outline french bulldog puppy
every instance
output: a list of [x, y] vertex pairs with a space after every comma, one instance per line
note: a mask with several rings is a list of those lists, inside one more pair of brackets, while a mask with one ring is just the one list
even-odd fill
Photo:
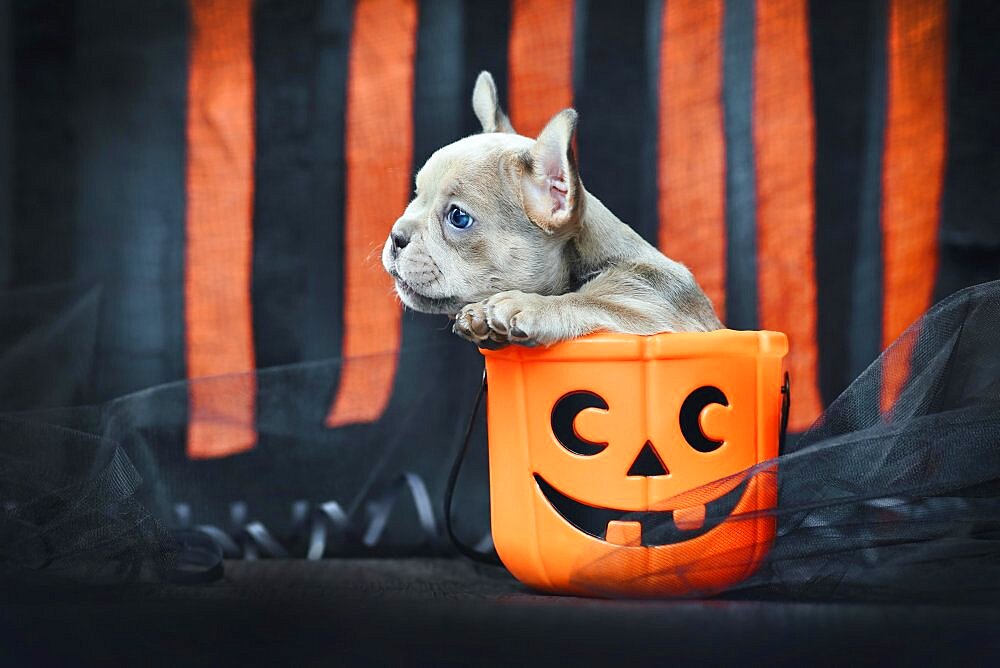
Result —
[[548, 345], [600, 330], [645, 335], [670, 331], [707, 331], [722, 328], [711, 304], [686, 266], [665, 257], [582, 187], [572, 144], [578, 114], [570, 108], [555, 114], [535, 140], [516, 133], [499, 105], [496, 87], [489, 72], [480, 73], [471, 102], [484, 131], [436, 150], [416, 176], [416, 195], [393, 226], [382, 252], [383, 267], [394, 278], [396, 291], [404, 304], [420, 312], [446, 314], [454, 318], [453, 332], [484, 348], [498, 348], [509, 344]]

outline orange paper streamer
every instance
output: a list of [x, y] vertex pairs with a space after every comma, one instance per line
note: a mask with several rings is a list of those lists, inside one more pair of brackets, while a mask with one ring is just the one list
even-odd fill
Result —
[[760, 328], [785, 332], [791, 345], [786, 364], [791, 377], [793, 394], [788, 428], [793, 432], [806, 429], [822, 410], [817, 377], [817, 306], [814, 249], [814, 179], [815, 139], [806, 0], [757, 0], [756, 7], [753, 112], [753, 132], [756, 168], [759, 300]]
[[357, 3], [349, 60], [348, 94], [345, 127], [346, 172], [345, 289], [343, 354], [344, 360], [339, 387], [325, 425], [331, 427], [375, 421], [382, 415], [391, 396], [401, 338], [401, 309], [393, 294], [391, 281], [378, 263], [378, 250], [384, 242], [394, 219], [406, 208], [411, 190], [411, 169], [413, 146], [413, 92], [417, 18], [416, 0], [368, 0]]
[[[882, 177], [883, 289], [883, 349], [931, 306], [938, 259], [937, 245], [946, 151], [946, 55], [947, 4], [944, 0], [892, 0], [889, 11], [888, 44], [888, 92]], [[892, 368], [887, 368], [884, 378], [883, 409], [892, 405], [908, 375], [909, 354], [899, 354], [892, 357]], [[911, 337], [901, 343], [910, 351], [914, 342]]]
[[208, 376], [241, 375], [191, 382], [189, 400], [188, 456], [195, 459], [222, 457], [253, 448], [256, 441], [255, 420], [256, 380], [249, 372], [255, 368], [251, 303], [253, 174], [254, 154], [254, 81], [250, 0], [190, 0], [193, 27], [188, 88], [186, 192], [187, 205], [184, 279], [187, 377], [194, 379]]
[[725, 145], [721, 99], [722, 85], [722, 0], [670, 0], [665, 6], [660, 54], [659, 157], [659, 247], [669, 256], [687, 265], [715, 307], [720, 319], [725, 319], [726, 249], [725, 192]]
[[513, 0], [511, 30], [509, 40], [509, 78], [511, 122], [517, 132], [528, 137], [536, 137], [554, 114], [573, 103], [572, 69], [573, 51], [573, 0]]

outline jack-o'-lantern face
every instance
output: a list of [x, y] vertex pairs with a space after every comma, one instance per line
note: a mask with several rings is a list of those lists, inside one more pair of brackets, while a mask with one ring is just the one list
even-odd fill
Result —
[[774, 534], [774, 519], [762, 512], [776, 505], [776, 477], [773, 469], [745, 471], [776, 456], [781, 395], [781, 360], [787, 349], [785, 336], [777, 333], [723, 331], [697, 334], [667, 334], [650, 337], [602, 334], [546, 349], [509, 349], [488, 352], [491, 499], [494, 540], [502, 560], [518, 578], [532, 586], [551, 591], [604, 595], [676, 595], [715, 592], [749, 576], [767, 551]]

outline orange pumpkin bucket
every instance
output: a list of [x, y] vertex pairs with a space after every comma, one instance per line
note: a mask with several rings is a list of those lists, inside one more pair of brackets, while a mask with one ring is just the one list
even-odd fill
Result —
[[789, 347], [782, 333], [721, 330], [708, 333], [669, 333], [647, 336], [600, 333], [547, 348], [510, 347], [484, 351], [488, 384], [488, 422], [492, 531], [496, 549], [505, 566], [526, 585], [549, 592], [604, 596], [668, 596], [703, 595], [718, 592], [750, 576], [768, 552], [776, 529], [772, 510], [777, 502], [777, 475], [774, 465], [752, 468], [778, 455], [783, 396], [781, 362]]

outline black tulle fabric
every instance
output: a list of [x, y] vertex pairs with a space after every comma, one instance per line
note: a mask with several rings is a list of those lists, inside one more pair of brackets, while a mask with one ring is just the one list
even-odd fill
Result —
[[[266, 368], [254, 372], [155, 385], [108, 400], [96, 400], [95, 377], [111, 375], [121, 370], [96, 368], [102, 355], [96, 334], [101, 325], [100, 289], [73, 285], [59, 285], [0, 294], [0, 577], [43, 582], [101, 582], [127, 580], [198, 582], [219, 576], [222, 558], [439, 555], [451, 552], [441, 527], [440, 503], [447, 474], [481, 377], [481, 355], [442, 331], [439, 342], [418, 342], [401, 351], [393, 399], [380, 421], [331, 429], [324, 425], [344, 362], [332, 359]], [[217, 459], [191, 459], [186, 450], [193, 387], [223, 409], [200, 419], [227, 424], [226, 402], [245, 405], [248, 388], [255, 388], [255, 446], [248, 451]], [[459, 497], [478, 510], [456, 520], [457, 528], [484, 546], [487, 488], [465, 483]], [[480, 447], [471, 470], [485, 473], [485, 447]], [[383, 361], [374, 357], [351, 360], [360, 366]]]
[[[965, 289], [931, 309], [858, 377], [806, 432], [791, 440], [781, 457], [754, 467], [756, 471], [778, 475], [778, 506], [770, 512], [777, 519], [777, 536], [757, 573], [730, 589], [731, 593], [818, 599], [1000, 601], [1000, 281]], [[725, 519], [733, 525], [754, 519], [752, 515]], [[699, 568], [698, 562], [674, 566], [679, 571]], [[740, 564], [743, 554], [732, 553], [728, 565]], [[655, 525], [643, 529], [656, 533]]]
[[[238, 376], [166, 384], [91, 406], [65, 407], [81, 397], [81, 379], [87, 376], [84, 351], [95, 323], [92, 292], [65, 286], [48, 292], [0, 295], [0, 303], [28, 335], [1, 342], [0, 373], [0, 392], [0, 571], [5, 575], [97, 581], [134, 578], [189, 580], [212, 576], [219, 557], [335, 557], [340, 555], [439, 554], [448, 551], [441, 522], [445, 479], [471, 409], [481, 363], [474, 354], [446, 360], [454, 348], [437, 344], [404, 349], [399, 361], [402, 377], [419, 367], [426, 371], [402, 389], [407, 401], [394, 401], [385, 418], [374, 424], [328, 429], [321, 423], [341, 361], [331, 360], [256, 371], [259, 446], [250, 454], [194, 464], [183, 457], [189, 385], [197, 381], [228, 397], [245, 387]], [[950, 600], [995, 602], [1000, 600], [1000, 281], [963, 290], [935, 306], [850, 385], [809, 430], [790, 439], [779, 459], [759, 466], [778, 475], [777, 535], [760, 569], [724, 595], [859, 600]], [[477, 427], [470, 465], [459, 482], [456, 526], [469, 542], [488, 547], [482, 425]], [[60, 317], [36, 322], [29, 310], [55, 304]], [[61, 373], [51, 374], [34, 358], [60, 365]]]

